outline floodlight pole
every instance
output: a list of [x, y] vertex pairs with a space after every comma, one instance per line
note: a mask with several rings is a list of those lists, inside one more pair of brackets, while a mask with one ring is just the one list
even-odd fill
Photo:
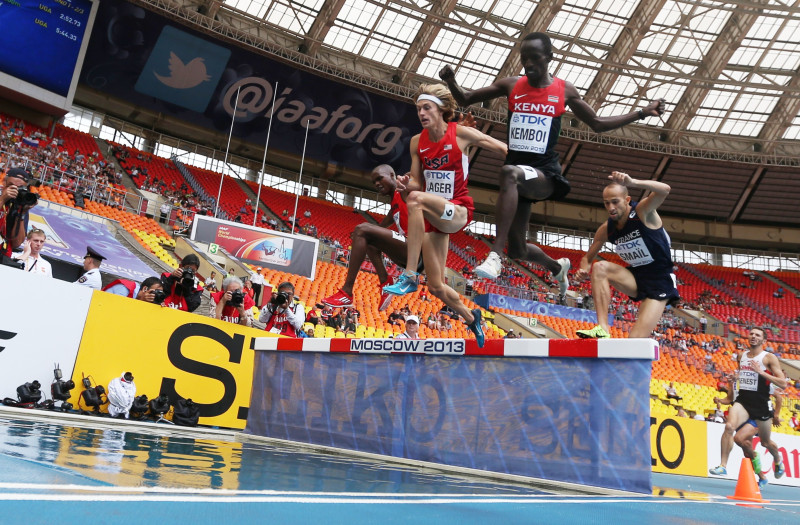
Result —
[[304, 143], [301, 160], [301, 165], [300, 170], [298, 176], [298, 184], [296, 190], [296, 195], [292, 225], [291, 234], [294, 234], [295, 226], [298, 219], [297, 214], [298, 203], [301, 190], [301, 181], [303, 170], [306, 151], [308, 133], [309, 129], [309, 122], [307, 119], [306, 125], [306, 129]]
[[275, 101], [278, 89], [278, 82], [276, 82], [274, 87], [272, 104], [267, 133], [261, 170], [258, 186], [257, 198], [255, 203], [255, 211], [253, 222], [254, 227], [256, 224], [260, 201], [260, 195], [263, 183], [268, 144], [270, 139], [271, 127], [273, 121], [275, 106]]
[[[233, 128], [238, 107], [238, 102], [241, 85], [237, 89], [235, 105], [233, 114], [227, 143], [224, 161], [223, 166], [223, 170], [227, 164], [228, 154], [229, 152]], [[215, 209], [214, 217], [218, 219], [218, 213], [221, 195], [224, 179], [224, 171], [221, 171], [221, 176], [218, 194], [216, 202]]]

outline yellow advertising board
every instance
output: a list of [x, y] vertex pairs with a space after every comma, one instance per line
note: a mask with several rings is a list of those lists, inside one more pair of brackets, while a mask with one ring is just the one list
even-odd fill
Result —
[[200, 405], [200, 424], [239, 429], [245, 427], [251, 392], [254, 356], [252, 341], [254, 337], [268, 337], [272, 335], [263, 331], [159, 306], [103, 292], [94, 292], [88, 314], [72, 378], [76, 385], [71, 402], [78, 408], [78, 397], [83, 388], [81, 380], [91, 375], [92, 383], [107, 386], [109, 381], [127, 371], [133, 373], [138, 395], [146, 394], [150, 400], [161, 394], [167, 394], [173, 402], [179, 398], [191, 399]]
[[707, 475], [707, 422], [656, 414], [651, 416], [651, 425], [650, 430], [652, 471], [704, 477]]

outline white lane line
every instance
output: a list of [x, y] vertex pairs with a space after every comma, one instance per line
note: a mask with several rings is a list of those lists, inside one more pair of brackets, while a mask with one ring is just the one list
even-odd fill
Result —
[[[192, 497], [145, 495], [83, 495], [21, 494], [0, 494], [0, 501], [48, 501], [71, 502], [171, 502], [198, 503], [291, 503], [314, 504], [399, 504], [403, 505], [414, 504], [520, 504], [548, 505], [557, 504], [642, 504], [646, 505], [661, 504], [670, 505], [686, 503], [736, 505], [743, 502], [716, 501], [712, 502], [668, 499], [655, 501], [651, 499], [543, 499], [476, 498], [472, 497], [458, 498], [429, 498], [415, 500], [382, 498], [296, 497], [285, 496], [219, 497]], [[800, 507], [800, 502], [784, 503], [769, 502], [768, 506]]]

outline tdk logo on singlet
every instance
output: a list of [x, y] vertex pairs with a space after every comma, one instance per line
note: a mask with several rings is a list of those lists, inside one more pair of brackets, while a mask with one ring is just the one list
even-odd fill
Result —
[[648, 264], [653, 262], [652, 256], [643, 239], [638, 229], [620, 238], [615, 241], [615, 251], [622, 259], [634, 267]]
[[550, 118], [545, 116], [537, 115], [519, 114], [515, 114], [514, 122], [519, 122], [524, 124], [528, 124], [541, 126], [546, 125], [550, 122]]

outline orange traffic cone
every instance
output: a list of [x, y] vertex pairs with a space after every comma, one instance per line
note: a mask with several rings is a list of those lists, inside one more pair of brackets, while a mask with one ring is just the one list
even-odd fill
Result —
[[755, 479], [755, 474], [752, 465], [751, 460], [747, 458], [743, 458], [735, 491], [734, 496], [726, 496], [730, 499], [733, 499], [754, 502], [769, 502], [769, 500], [762, 499], [759, 487]]

